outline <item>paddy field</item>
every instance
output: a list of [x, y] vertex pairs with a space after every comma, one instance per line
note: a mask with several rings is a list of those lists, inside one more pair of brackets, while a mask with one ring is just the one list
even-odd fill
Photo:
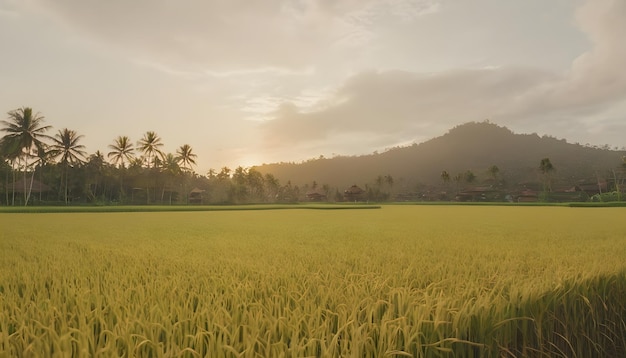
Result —
[[128, 356], [132, 357], [626, 357], [626, 208], [577, 208], [563, 207], [386, 205], [368, 210], [321, 210], [274, 207], [269, 210], [160, 211], [146, 212], [92, 212], [0, 213], [0, 357]]

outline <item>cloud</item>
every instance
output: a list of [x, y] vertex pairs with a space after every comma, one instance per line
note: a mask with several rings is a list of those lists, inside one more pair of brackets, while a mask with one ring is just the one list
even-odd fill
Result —
[[560, 80], [545, 84], [531, 93], [524, 104], [541, 111], [548, 113], [552, 111], [598, 111], [603, 107], [621, 99], [626, 95], [626, 74], [623, 70], [623, 65], [626, 61], [626, 43], [623, 39], [623, 34], [626, 34], [626, 2], [619, 0], [601, 0], [599, 1], [589, 1], [579, 8], [576, 14], [576, 18], [580, 28], [590, 39], [593, 47], [575, 59], [571, 66]]
[[140, 63], [154, 64], [154, 68], [168, 69], [172, 73], [196, 71], [216, 75], [237, 73], [241, 71], [306, 71], [321, 58], [329, 56], [355, 54], [356, 49], [369, 41], [372, 35], [368, 28], [380, 13], [372, 10], [385, 9], [387, 14], [418, 16], [422, 12], [433, 11], [432, 0], [360, 0], [338, 1], [286, 0], [248, 1], [241, 0], [219, 1], [189, 0], [176, 1], [164, 0], [105, 1], [93, 0], [60, 0], [54, 1], [32, 0], [38, 6], [87, 38], [128, 55]]
[[544, 72], [530, 69], [484, 69], [480, 70], [459, 70], [426, 75], [403, 71], [365, 72], [350, 78], [336, 93], [332, 99], [327, 101], [327, 108], [303, 114], [294, 104], [283, 104], [273, 115], [273, 119], [264, 124], [268, 143], [287, 143], [308, 140], [327, 139], [335, 135], [344, 135], [348, 133], [360, 134], [367, 133], [399, 138], [406, 137], [409, 132], [413, 136], [425, 126], [435, 127], [440, 129], [463, 122], [503, 116], [515, 101], [518, 95], [554, 76]]
[[626, 59], [626, 43], [622, 37], [626, 32], [626, 2], [619, 0], [588, 1], [578, 11], [576, 17], [581, 30], [588, 35], [593, 44], [592, 48], [575, 59], [568, 70], [559, 73], [531, 68], [503, 66], [474, 70], [466, 69], [452, 70], [431, 74], [423, 74], [407, 71], [373, 71], [360, 73], [350, 78], [323, 103], [327, 105], [316, 111], [304, 113], [294, 104], [283, 104], [263, 126], [267, 146], [284, 145], [299, 145], [305, 142], [331, 141], [340, 136], [367, 136], [372, 141], [361, 146], [365, 149], [381, 143], [374, 135], [389, 141], [388, 145], [405, 141], [409, 138], [430, 137], [440, 134], [446, 129], [463, 122], [490, 119], [498, 123], [524, 129], [545, 128], [547, 132], [561, 130], [567, 133], [588, 131], [615, 126], [615, 113], [610, 111], [611, 107], [623, 105], [626, 94], [626, 72], [622, 71]]
[[17, 5], [17, 1], [15, 0], [0, 0], [0, 17], [14, 18], [18, 16], [18, 13], [16, 9]]
[[[534, 0], [525, 2], [418, 0], [211, 0], [108, 0], [0, 0], [0, 17], [19, 16], [47, 32], [45, 37], [34, 31], [32, 39], [45, 39], [31, 48], [50, 48], [61, 54], [78, 54], [75, 61], [51, 60], [43, 76], [29, 68], [32, 78], [61, 75], [64, 63], [68, 74], [80, 69], [82, 61], [97, 59], [99, 63], [81, 69], [95, 75], [85, 85], [77, 75], [75, 88], [88, 87], [94, 91], [79, 90], [95, 108], [99, 98], [121, 98], [96, 111], [103, 113], [119, 106], [141, 113], [143, 108], [154, 108], [152, 122], [167, 121], [165, 108], [189, 107], [188, 119], [200, 115], [210, 118], [211, 133], [221, 133], [223, 125], [233, 129], [230, 142], [241, 140], [235, 127], [246, 126], [245, 146], [258, 153], [265, 149], [280, 161], [285, 153], [292, 155], [362, 153], [439, 135], [458, 123], [486, 118], [516, 130], [561, 133], [617, 133], [624, 120], [626, 44], [621, 38], [626, 32], [626, 3], [622, 0], [589, 0], [577, 10], [574, 22], [590, 41], [581, 40], [566, 15], [574, 6], [570, 1], [548, 2]], [[107, 72], [99, 65], [114, 63]], [[17, 58], [20, 68], [26, 64]]]

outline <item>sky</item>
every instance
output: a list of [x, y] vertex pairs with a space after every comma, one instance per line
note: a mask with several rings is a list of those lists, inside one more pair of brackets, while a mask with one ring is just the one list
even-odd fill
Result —
[[165, 144], [164, 151], [174, 153], [182, 144], [190, 144], [197, 155], [197, 173], [204, 174], [211, 168], [248, 166], [277, 162], [297, 162], [321, 156], [359, 155], [424, 141], [442, 135], [456, 125], [486, 119], [517, 132], [545, 134], [584, 144], [626, 147], [626, 0], [265, 0], [261, 1], [225, 0], [0, 0], [0, 113], [27, 106], [43, 115], [53, 132], [67, 127], [83, 135], [82, 142], [89, 153], [110, 151], [108, 147], [121, 134], [136, 142], [148, 131], [155, 131]]

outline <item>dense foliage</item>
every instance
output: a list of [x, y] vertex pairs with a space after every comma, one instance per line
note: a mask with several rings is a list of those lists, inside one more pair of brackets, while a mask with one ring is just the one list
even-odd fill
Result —
[[[345, 188], [355, 183], [363, 187], [368, 186], [374, 191], [379, 189], [378, 177], [387, 175], [395, 178], [392, 188], [381, 188], [382, 192], [389, 193], [390, 200], [454, 200], [457, 193], [478, 188], [495, 189], [502, 194], [499, 199], [487, 196], [488, 201], [502, 201], [507, 194], [515, 195], [527, 189], [541, 192], [545, 184], [550, 184], [547, 189], [562, 193], [580, 186], [586, 186], [586, 195], [557, 194], [546, 199], [550, 201], [583, 201], [599, 192], [616, 191], [621, 184], [621, 191], [626, 192], [626, 144], [621, 148], [607, 145], [595, 146], [590, 144], [572, 143], [546, 135], [530, 134], [517, 134], [508, 129], [486, 121], [465, 123], [452, 129], [442, 136], [408, 146], [394, 147], [382, 152], [368, 155], [321, 157], [297, 163], [278, 163], [261, 165], [255, 168], [264, 173], [271, 173], [281, 180], [290, 180], [293, 184], [302, 185], [314, 181], [334, 187]], [[540, 164], [543, 159], [549, 160], [553, 170], [543, 171]]]
[[189, 144], [183, 144], [173, 153], [162, 152], [163, 142], [156, 132], [148, 131], [136, 144], [127, 136], [117, 136], [108, 147], [109, 153], [98, 152], [88, 155], [80, 142], [83, 136], [65, 127], [54, 136], [46, 135], [52, 127], [44, 124], [45, 118], [28, 107], [9, 112], [9, 119], [2, 122], [5, 135], [0, 138], [0, 205], [99, 204], [103, 205], [126, 204], [197, 204], [289, 202], [297, 201], [302, 195], [298, 187], [292, 187], [290, 183], [283, 185], [271, 174], [262, 175], [257, 170], [239, 167], [234, 170], [224, 166], [219, 172], [212, 170], [205, 176], [193, 172], [197, 156]]

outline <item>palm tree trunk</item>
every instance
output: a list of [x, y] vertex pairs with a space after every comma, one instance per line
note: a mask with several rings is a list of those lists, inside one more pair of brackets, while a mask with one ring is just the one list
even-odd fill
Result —
[[[8, 181], [9, 177], [9, 173], [7, 170], [5, 177], [5, 196], [7, 206], [9, 203], [9, 196], [8, 191], [9, 185]], [[13, 172], [12, 170], [11, 168], [11, 172]]]
[[12, 206], [15, 206], [15, 186], [16, 178], [15, 169], [14, 171], [12, 167], [12, 177], [13, 181], [12, 186]]
[[27, 176], [27, 169], [26, 160], [23, 169], [23, 185], [24, 205], [26, 206], [28, 201], [28, 197]]
[[123, 204], [124, 191], [123, 190], [123, 174], [120, 168], [120, 191], [119, 195], [120, 195], [119, 199], [119, 203], [122, 204]]
[[65, 204], [68, 205], [68, 167], [66, 164], [65, 173]]
[[[43, 183], [43, 164], [40, 168], [40, 183]], [[41, 187], [39, 193], [39, 198], [40, 204], [41, 206], [42, 198], [42, 192]]]
[[23, 179], [23, 195], [25, 203], [24, 205], [26, 205], [27, 191], [27, 175], [26, 170], [27, 168], [26, 163], [24, 163], [22, 171]]
[[32, 191], [32, 189], [34, 181], [35, 172], [33, 171], [31, 175], [30, 186], [29, 184], [28, 194], [25, 201], [25, 206], [27, 205], [31, 195]]
[[[59, 195], [60, 193], [61, 195], [63, 199], [64, 185], [64, 171], [62, 171], [60, 172], [59, 185], [59, 190], [58, 189], [57, 194], [57, 200], [59, 199], [58, 197]], [[59, 192], [58, 191], [61, 191], [60, 192], [59, 194]]]
[[620, 201], [621, 201], [621, 190], [616, 173], [614, 169], [611, 170], [614, 178], [615, 185], [615, 189], [617, 193], [617, 200]]

